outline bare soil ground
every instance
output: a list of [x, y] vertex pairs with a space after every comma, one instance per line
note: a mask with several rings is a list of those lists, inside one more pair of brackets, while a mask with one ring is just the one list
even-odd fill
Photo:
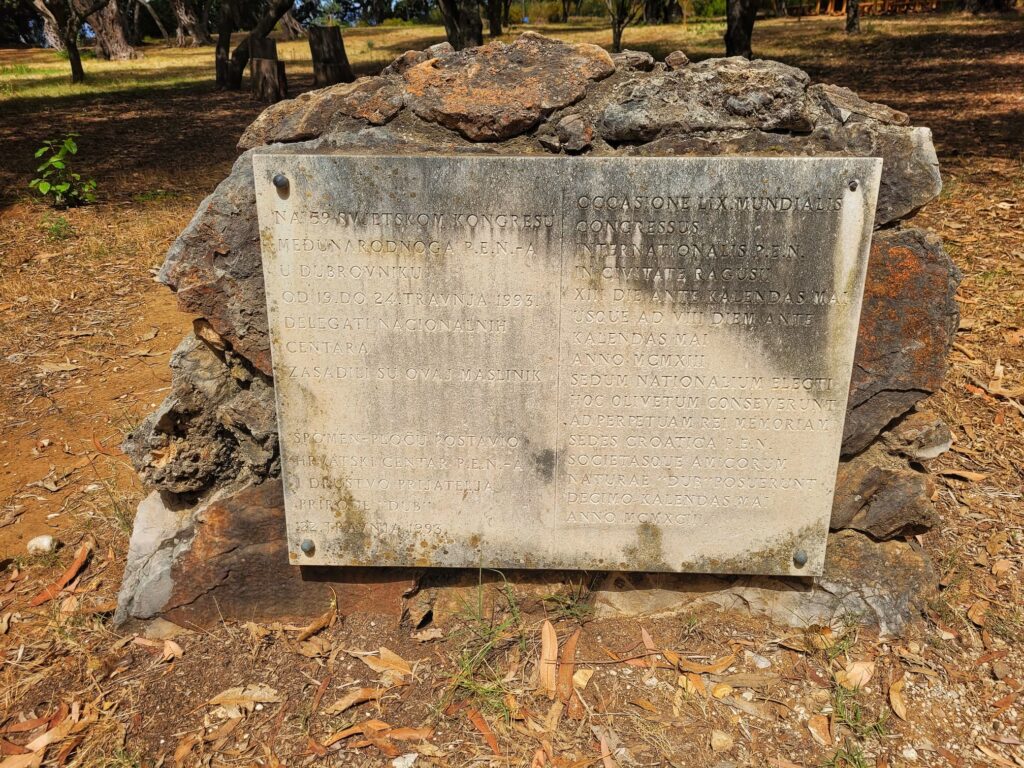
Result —
[[[164, 397], [169, 353], [191, 324], [151, 273], [198, 203], [229, 170], [237, 137], [260, 108], [243, 94], [216, 93], [209, 85], [213, 51], [149, 49], [142, 63], [85, 62], [93, 83], [78, 93], [61, 84], [65, 63], [41, 51], [0, 51], [0, 633], [0, 766], [51, 765], [97, 766], [288, 765], [775, 766], [1024, 766], [1024, 653], [1020, 580], [1024, 557], [1024, 25], [1018, 16], [982, 19], [931, 16], [866, 20], [864, 36], [848, 40], [835, 19], [759, 23], [755, 49], [910, 113], [915, 124], [932, 126], [943, 165], [946, 191], [914, 221], [937, 231], [965, 275], [959, 296], [963, 318], [946, 387], [925, 405], [942, 413], [956, 434], [954, 448], [931, 466], [940, 476], [941, 525], [918, 541], [942, 573], [942, 594], [905, 638], [882, 638], [853, 626], [794, 630], [742, 615], [704, 610], [660, 619], [593, 620], [584, 589], [507, 587], [492, 579], [418, 629], [387, 615], [331, 620], [329, 594], [321, 627], [234, 624], [141, 642], [112, 628], [110, 617], [135, 506], [143, 492], [118, 447], [125, 431]], [[80, 169], [102, 185], [98, 205], [58, 213], [30, 200], [24, 191], [33, 173], [32, 153], [43, 139], [72, 130], [81, 133]], [[442, 40], [437, 28], [346, 31], [350, 54], [361, 71], [370, 72], [401, 51]], [[629, 28], [626, 45], [662, 55], [679, 48], [698, 58], [719, 53], [721, 30], [714, 26]], [[293, 85], [309, 86], [302, 43], [282, 45]], [[542, 30], [566, 38], [607, 43], [608, 30], [585, 24]], [[53, 555], [28, 557], [24, 544], [44, 532], [64, 543]]]

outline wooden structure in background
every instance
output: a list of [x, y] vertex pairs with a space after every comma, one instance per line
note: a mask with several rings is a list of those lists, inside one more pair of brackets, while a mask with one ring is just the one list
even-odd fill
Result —
[[[931, 12], [940, 10], [940, 0], [861, 0], [859, 7], [860, 15], [880, 15], [925, 12]], [[844, 15], [846, 11], [846, 0], [816, 0], [796, 5], [787, 6], [786, 11], [789, 16]]]
[[326, 27], [310, 26], [307, 31], [312, 58], [314, 74], [314, 87], [319, 88], [343, 82], [353, 82], [355, 78], [348, 60], [340, 30], [337, 26]]
[[258, 100], [270, 103], [280, 101], [288, 97], [287, 86], [284, 63], [278, 60], [277, 56], [276, 41], [266, 38], [250, 38], [250, 71], [252, 94]]

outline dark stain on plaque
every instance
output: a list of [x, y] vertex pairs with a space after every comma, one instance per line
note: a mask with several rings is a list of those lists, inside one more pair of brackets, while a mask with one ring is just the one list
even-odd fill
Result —
[[557, 455], [555, 451], [551, 449], [546, 449], [532, 454], [533, 464], [538, 474], [547, 482], [552, 482], [554, 478], [557, 460]]
[[[792, 189], [780, 184], [770, 187], [760, 179], [741, 180], [720, 197], [665, 197], [665, 208], [647, 211], [647, 198], [638, 198], [609, 178], [607, 199], [619, 202], [613, 209], [583, 211], [574, 227], [574, 264], [586, 270], [577, 274], [593, 290], [614, 300], [614, 306], [645, 308], [671, 316], [673, 312], [701, 313], [687, 320], [753, 342], [773, 364], [774, 369], [798, 376], [829, 376], [836, 330], [832, 313], [844, 313], [844, 304], [857, 301], [855, 280], [840, 286], [843, 276], [834, 264], [837, 238], [842, 237], [841, 226], [845, 206], [857, 206], [861, 200], [844, 196], [847, 174], [798, 179]], [[642, 226], [645, 216], [672, 230], [652, 232]], [[668, 200], [676, 199], [675, 208], [669, 211]]]
[[672, 569], [665, 561], [663, 547], [663, 533], [661, 527], [645, 521], [636, 527], [636, 542], [622, 549], [629, 567], [638, 570], [654, 570], [659, 571]]

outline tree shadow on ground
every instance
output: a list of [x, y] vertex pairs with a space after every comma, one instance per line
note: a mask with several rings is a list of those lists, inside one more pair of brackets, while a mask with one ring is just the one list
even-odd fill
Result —
[[[846, 38], [839, 23], [783, 22], [765, 25], [754, 33], [759, 50], [806, 70], [814, 80], [840, 84], [909, 113], [914, 124], [932, 127], [941, 155], [1020, 157], [1024, 142], [1021, 131], [1024, 109], [1018, 98], [1024, 78], [1024, 24], [1018, 19], [969, 22], [961, 17], [932, 18], [925, 24], [885, 21], [858, 38]], [[144, 86], [114, 93], [8, 100], [0, 111], [0, 201], [10, 202], [23, 194], [36, 166], [32, 154], [44, 139], [70, 131], [82, 133], [80, 165], [101, 182], [118, 178], [117, 190], [106, 184], [106, 193], [122, 200], [152, 188], [198, 188], [209, 192], [237, 156], [236, 142], [246, 126], [266, 106], [252, 100], [247, 92], [217, 92], [212, 85], [212, 71], [185, 66], [135, 74]], [[358, 75], [375, 73], [384, 63], [410, 47], [421, 48], [442, 41], [436, 30], [426, 31], [374, 49], [383, 59], [355, 63]], [[294, 97], [312, 86], [305, 60], [288, 59], [290, 93]], [[639, 40], [632, 46], [660, 58], [679, 47], [679, 40]], [[694, 37], [694, 51], [686, 51], [694, 59], [708, 58], [718, 45], [717, 39]], [[187, 77], [196, 74], [191, 84], [161, 85], [170, 77]], [[589, 25], [575, 25], [564, 29], [596, 30]], [[554, 33], [564, 28], [539, 26], [539, 30]], [[13, 60], [5, 51], [5, 64]]]

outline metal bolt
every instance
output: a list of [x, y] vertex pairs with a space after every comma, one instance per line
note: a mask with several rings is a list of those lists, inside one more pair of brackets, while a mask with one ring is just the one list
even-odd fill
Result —
[[794, 553], [793, 560], [794, 564], [799, 568], [803, 568], [807, 564], [808, 560], [808, 556], [806, 552], [802, 550], [798, 550]]
[[282, 173], [278, 173], [273, 177], [272, 181], [275, 187], [280, 190], [286, 190], [289, 186], [289, 179]]
[[302, 541], [300, 545], [300, 548], [305, 555], [310, 556], [315, 552], [315, 545], [312, 540], [307, 538]]
[[[857, 180], [851, 180], [849, 183], [849, 188], [852, 193], [858, 189], [859, 183]], [[276, 184], [276, 178], [275, 181]]]

